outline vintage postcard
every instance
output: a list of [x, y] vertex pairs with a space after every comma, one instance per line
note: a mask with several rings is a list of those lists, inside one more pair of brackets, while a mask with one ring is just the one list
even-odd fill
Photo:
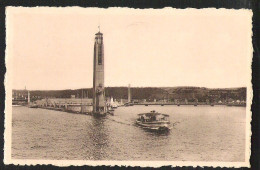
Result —
[[7, 70], [5, 78], [6, 95], [4, 164], [26, 165], [49, 164], [60, 166], [80, 165], [135, 166], [147, 167], [178, 166], [249, 167], [251, 130], [251, 114], [252, 88], [251, 79], [252, 47], [252, 11], [243, 9], [239, 10], [217, 9], [176, 9], [172, 8], [152, 9], [110, 8], [106, 9], [73, 7], [60, 8], [42, 7], [6, 7], [6, 64]]

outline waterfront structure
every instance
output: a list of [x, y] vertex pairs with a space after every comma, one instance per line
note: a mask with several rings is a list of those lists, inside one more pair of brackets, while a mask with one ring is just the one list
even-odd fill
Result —
[[30, 102], [30, 91], [28, 89], [28, 105]]
[[90, 114], [92, 111], [92, 99], [84, 98], [85, 99], [79, 98], [44, 98], [46, 99], [36, 100], [34, 104], [41, 108], [46, 108], [52, 110], [57, 110], [71, 112], [75, 113], [79, 113]]
[[94, 54], [94, 58], [93, 75], [93, 114], [97, 114], [95, 115], [101, 114], [101, 115], [105, 114], [107, 110], [106, 105], [105, 99], [104, 84], [104, 50], [103, 39], [103, 35], [99, 30], [99, 32], [95, 34]]
[[131, 101], [131, 94], [130, 83], [128, 86], [128, 103], [132, 102]]

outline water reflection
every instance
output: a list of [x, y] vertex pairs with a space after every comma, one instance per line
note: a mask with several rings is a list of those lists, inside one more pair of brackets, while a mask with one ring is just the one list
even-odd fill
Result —
[[160, 131], [151, 130], [147, 129], [143, 129], [148, 135], [153, 136], [158, 136], [158, 137], [162, 136], [166, 136], [170, 135], [171, 131], [170, 130]]
[[91, 136], [88, 137], [91, 139], [91, 143], [93, 147], [92, 153], [93, 155], [93, 159], [97, 160], [101, 160], [106, 158], [107, 157], [106, 152], [107, 154], [106, 150], [108, 149], [108, 134], [107, 129], [104, 125], [105, 121], [105, 118], [92, 117], [91, 124], [92, 124], [90, 134], [91, 132]]

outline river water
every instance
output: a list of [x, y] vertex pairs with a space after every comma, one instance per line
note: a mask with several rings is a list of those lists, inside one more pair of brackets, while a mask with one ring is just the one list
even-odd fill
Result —
[[[245, 161], [245, 137], [246, 107], [208, 106], [137, 106], [116, 108], [114, 116], [108, 116], [104, 118], [95, 118], [91, 116], [36, 108], [18, 107], [13, 107], [12, 126], [12, 158], [18, 159], [81, 160], [147, 160], [190, 161], [223, 161], [227, 162], [232, 161]], [[169, 114], [171, 123], [175, 124], [169, 133], [157, 133], [147, 131], [135, 125], [134, 123], [138, 113], [148, 112], [152, 110]]]

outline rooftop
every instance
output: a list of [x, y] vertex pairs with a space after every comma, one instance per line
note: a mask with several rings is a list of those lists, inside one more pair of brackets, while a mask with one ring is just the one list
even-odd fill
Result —
[[103, 33], [99, 32], [94, 35], [103, 35]]

